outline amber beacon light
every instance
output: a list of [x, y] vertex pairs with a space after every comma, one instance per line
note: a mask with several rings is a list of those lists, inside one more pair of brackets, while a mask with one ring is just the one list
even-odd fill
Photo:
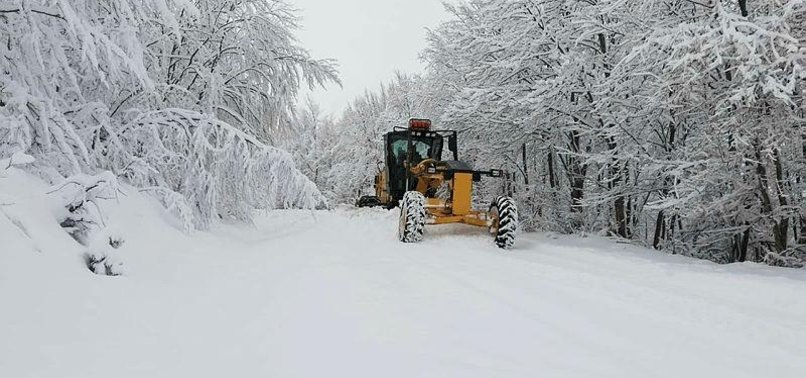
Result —
[[428, 131], [431, 127], [432, 122], [428, 119], [416, 119], [414, 118], [409, 120], [409, 128], [412, 130], [424, 131]]

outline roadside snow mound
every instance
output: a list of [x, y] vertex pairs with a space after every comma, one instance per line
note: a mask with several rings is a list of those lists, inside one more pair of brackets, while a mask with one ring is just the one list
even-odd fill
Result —
[[3, 281], [14, 282], [14, 278], [32, 275], [53, 283], [68, 278], [92, 279], [93, 263], [99, 263], [97, 273], [109, 275], [123, 274], [122, 266], [131, 259], [142, 263], [151, 258], [159, 259], [160, 247], [172, 242], [182, 243], [187, 239], [176, 219], [165, 212], [157, 201], [129, 186], [119, 185], [110, 174], [76, 176], [56, 185], [49, 185], [40, 179], [19, 169], [11, 167], [0, 171], [0, 239], [3, 243], [0, 259], [0, 287]]

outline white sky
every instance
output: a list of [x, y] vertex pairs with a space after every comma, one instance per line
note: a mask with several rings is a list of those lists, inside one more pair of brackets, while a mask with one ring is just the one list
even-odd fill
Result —
[[[418, 58], [420, 51], [425, 48], [426, 27], [433, 28], [448, 17], [439, 0], [289, 0], [299, 11], [303, 19], [297, 35], [303, 46], [309, 50], [314, 58], [333, 58], [338, 60], [343, 89], [331, 84], [326, 90], [317, 90], [310, 94], [325, 112], [338, 116], [350, 101], [368, 89], [375, 90], [381, 83], [390, 81], [396, 70], [413, 73], [422, 72], [423, 65]], [[307, 95], [307, 90], [302, 99]]]

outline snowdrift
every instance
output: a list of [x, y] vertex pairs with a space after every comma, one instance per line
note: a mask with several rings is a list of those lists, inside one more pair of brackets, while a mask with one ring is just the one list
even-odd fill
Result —
[[[174, 243], [186, 243], [190, 235], [183, 232], [181, 222], [165, 210], [157, 200], [128, 185], [114, 185], [113, 193], [103, 192], [107, 197], [98, 196], [86, 204], [88, 212], [78, 213], [89, 228], [79, 236], [73, 223], [67, 222], [71, 216], [67, 209], [74, 205], [75, 196], [83, 196], [79, 203], [88, 199], [84, 190], [76, 191], [71, 187], [83, 179], [97, 184], [99, 177], [87, 176], [75, 176], [69, 181], [55, 185], [49, 185], [35, 176], [17, 168], [10, 168], [0, 172], [0, 238], [3, 242], [0, 258], [0, 280], [11, 284], [16, 278], [28, 281], [31, 276], [38, 282], [53, 283], [65, 279], [73, 279], [92, 282], [98, 279], [88, 269], [86, 260], [93, 251], [95, 242], [111, 236], [120, 240], [119, 256], [125, 264], [130, 256], [133, 261], [146, 261], [168, 251], [165, 246]], [[114, 176], [107, 174], [99, 176], [114, 181]]]

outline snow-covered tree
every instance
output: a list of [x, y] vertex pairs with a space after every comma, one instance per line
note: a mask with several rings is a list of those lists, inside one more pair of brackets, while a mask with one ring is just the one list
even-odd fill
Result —
[[109, 170], [153, 192], [186, 218], [193, 212], [196, 226], [204, 226], [214, 219], [225, 217], [249, 220], [251, 208], [269, 208], [281, 206], [315, 206], [323, 201], [315, 186], [296, 169], [289, 155], [271, 146], [292, 129], [293, 111], [299, 86], [338, 81], [332, 61], [312, 59], [292, 36], [298, 20], [292, 7], [282, 0], [120, 0], [110, 1], [12, 0], [0, 6], [0, 115], [0, 158], [21, 150], [36, 157], [40, 173], [55, 181], [72, 174]]
[[[652, 0], [598, 1], [465, 0], [446, 5], [452, 18], [429, 32], [428, 45], [422, 55], [428, 72], [416, 77], [416, 85], [397, 85], [363, 96], [345, 115], [344, 134], [352, 134], [345, 150], [360, 150], [357, 156], [369, 155], [382, 146], [367, 143], [408, 115], [433, 117], [438, 126], [460, 130], [460, 154], [477, 166], [501, 167], [510, 172], [505, 182], [483, 181], [477, 192], [480, 201], [506, 191], [517, 199], [526, 229], [596, 232], [638, 241], [658, 249], [725, 262], [752, 260], [778, 265], [800, 265], [806, 249], [806, 214], [803, 203], [806, 145], [803, 96], [806, 80], [806, 4], [801, 0], [721, 1]], [[370, 175], [370, 165], [357, 159], [345, 173]], [[389, 107], [395, 89], [408, 101]]]

